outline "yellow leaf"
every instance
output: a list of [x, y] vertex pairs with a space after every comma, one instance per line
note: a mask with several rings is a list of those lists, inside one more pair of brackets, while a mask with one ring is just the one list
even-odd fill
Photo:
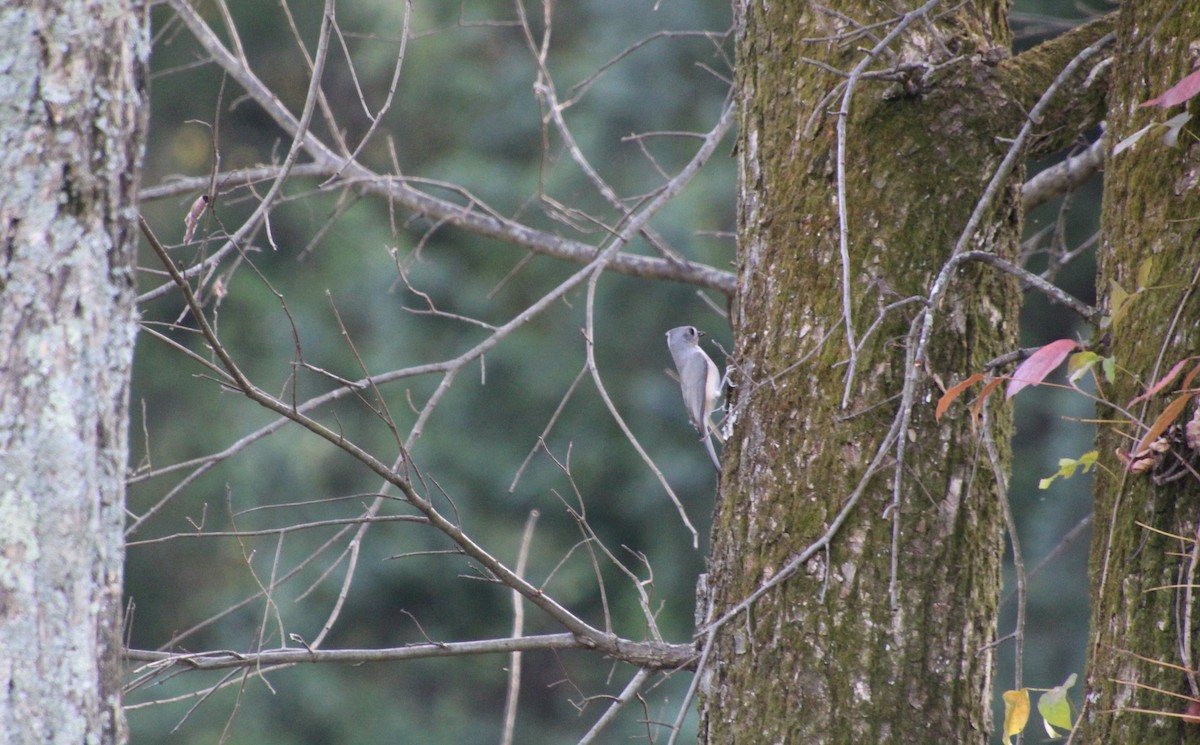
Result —
[[1068, 359], [1068, 379], [1072, 382], [1076, 382], [1080, 379], [1096, 364], [1102, 361], [1102, 358], [1096, 353], [1089, 351], [1083, 351], [1071, 355]]
[[1054, 474], [1039, 481], [1039, 489], [1045, 490], [1058, 478], [1070, 479], [1081, 466], [1085, 474], [1094, 466], [1098, 456], [1098, 451], [1094, 450], [1084, 454], [1078, 459], [1060, 458], [1058, 462], [1059, 468]]
[[1005, 691], [1002, 695], [1005, 705], [1004, 728], [1004, 745], [1011, 745], [1011, 737], [1022, 732], [1028, 721], [1030, 710], [1030, 699], [1028, 689]]

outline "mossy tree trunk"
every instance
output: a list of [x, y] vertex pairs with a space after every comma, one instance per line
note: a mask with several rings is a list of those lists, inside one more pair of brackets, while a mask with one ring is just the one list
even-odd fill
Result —
[[[738, 378], [710, 566], [712, 617], [720, 617], [789, 565], [800, 552], [826, 533], [855, 493], [862, 493], [828, 543], [787, 580], [720, 627], [703, 673], [702, 739], [707, 742], [925, 742], [982, 743], [990, 730], [990, 683], [1004, 539], [998, 478], [965, 413], [934, 421], [939, 379], [950, 385], [1016, 347], [1018, 291], [1012, 279], [975, 265], [958, 270], [938, 308], [927, 357], [920, 362], [911, 418], [892, 444], [911, 337], [933, 283], [1028, 111], [1065, 62], [1105, 31], [1091, 27], [1017, 60], [1009, 59], [1004, 1], [944, 4], [907, 28], [871, 70], [915, 64], [913, 77], [902, 82], [858, 81], [847, 122], [845, 181], [853, 339], [860, 347], [846, 403], [848, 336], [845, 330], [837, 190], [837, 116], [845, 74], [898, 23], [896, 3], [856, 0], [828, 3], [737, 2], [741, 161], [738, 292], [733, 311]], [[967, 247], [1012, 259], [1019, 248], [1018, 167], [1005, 183]], [[1101, 100], [1077, 81], [1052, 130], [1069, 140]], [[1011, 427], [1006, 406], [990, 411], [990, 425], [1003, 471]], [[886, 454], [873, 474], [868, 467], [882, 447]]]
[[50, 2], [0, 4], [0, 54], [5, 96], [0, 108], [0, 152], [5, 176], [0, 188], [0, 743], [112, 743], [126, 740], [121, 709], [121, 619], [125, 467], [127, 456], [128, 400], [134, 337], [134, 260], [137, 243], [135, 202], [145, 123], [144, 65], [149, 51], [146, 11], [140, 0], [62, 0]]
[[[1145, 431], [1129, 425], [1125, 412], [1101, 406], [1099, 420], [1123, 423], [1101, 426], [1092, 555], [1093, 628], [1089, 652], [1087, 708], [1079, 743], [1200, 742], [1200, 725], [1174, 717], [1132, 712], [1137, 709], [1196, 714], [1187, 701], [1166, 692], [1200, 699], [1197, 677], [1173, 666], [1200, 669], [1200, 611], [1196, 583], [1200, 582], [1200, 479], [1195, 470], [1180, 470], [1180, 458], [1193, 454], [1176, 429], [1166, 433], [1174, 451], [1132, 472], [1115, 455], [1116, 450], [1129, 451]], [[1182, 360], [1200, 353], [1200, 129], [1193, 120], [1181, 135], [1179, 148], [1167, 147], [1154, 131], [1106, 165], [1100, 287], [1139, 291], [1112, 323], [1103, 352], [1115, 356], [1117, 376], [1104, 395], [1144, 423], [1152, 423], [1181, 392], [1179, 379], [1158, 395], [1129, 407], [1128, 403]], [[1110, 147], [1146, 125], [1198, 107], [1196, 101], [1168, 109], [1139, 107], [1191, 73], [1198, 58], [1200, 4], [1159, 1], [1122, 4], [1118, 29], [1118, 52], [1108, 110]], [[1181, 412], [1177, 422], [1180, 427], [1195, 414], [1194, 400]]]

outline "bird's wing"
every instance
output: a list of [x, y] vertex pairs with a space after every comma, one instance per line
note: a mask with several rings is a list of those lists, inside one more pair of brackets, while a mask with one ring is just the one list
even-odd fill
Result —
[[705, 398], [707, 389], [708, 361], [700, 354], [690, 355], [684, 366], [680, 371], [682, 381], [688, 383], [682, 386], [685, 406], [692, 424], [702, 434], [706, 432], [705, 417]]

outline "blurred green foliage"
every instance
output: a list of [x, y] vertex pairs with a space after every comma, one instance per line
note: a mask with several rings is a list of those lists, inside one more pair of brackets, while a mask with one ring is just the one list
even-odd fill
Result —
[[[588, 378], [579, 385], [545, 442], [571, 475], [539, 452], [511, 491], [508, 487], [585, 362], [583, 289], [531, 321], [456, 379], [411, 451], [428, 493], [480, 543], [512, 566], [529, 511], [540, 510], [526, 576], [587, 620], [603, 627], [606, 604], [617, 634], [644, 638], [645, 624], [626, 577], [602, 558], [597, 563], [607, 596], [598, 593], [596, 571], [568, 509], [585, 507], [591, 529], [639, 577], [652, 576], [657, 623], [671, 642], [691, 639], [694, 597], [714, 495], [714, 479], [681, 407], [662, 333], [676, 324], [696, 323], [729, 346], [726, 324], [686, 286], [611, 275], [600, 280], [596, 302], [596, 355], [605, 384], [629, 425], [665, 472], [702, 536], [699, 551], [654, 476], [625, 440]], [[451, 359], [486, 338], [487, 329], [451, 318], [412, 313], [429, 307], [492, 324], [505, 323], [578, 268], [500, 243], [414, 217], [385, 203], [318, 188], [318, 180], [295, 178], [241, 261], [227, 261], [203, 290], [221, 339], [256, 384], [286, 401], [302, 401], [370, 373]], [[349, 559], [339, 526], [244, 538], [161, 537], [205, 531], [256, 530], [358, 516], [380, 486], [379, 479], [335, 448], [296, 427], [284, 427], [200, 475], [130, 535], [127, 568], [131, 647], [253, 650], [314, 640], [337, 600]], [[597, 246], [608, 234], [589, 219], [561, 220], [539, 198], [539, 189], [571, 209], [615, 225], [616, 216], [550, 134], [547, 151], [535, 83], [538, 69], [508, 2], [416, 2], [395, 103], [360, 159], [378, 171], [454, 184], [505, 216]], [[228, 724], [228, 743], [492, 743], [500, 732], [508, 658], [491, 656], [351, 667], [313, 666], [253, 676], [200, 702], [189, 694], [221, 679], [196, 672], [130, 694], [132, 741], [217, 742]], [[562, 98], [579, 98], [565, 113], [581, 151], [619, 194], [636, 199], [664, 181], [632, 135], [712, 129], [728, 92], [731, 17], [727, 2], [590, 1], [556, 4], [547, 66]], [[438, 554], [452, 545], [428, 527], [388, 522], [367, 531], [344, 607], [324, 647], [372, 647], [508, 636], [512, 625], [511, 597], [460, 556]], [[209, 174], [217, 151], [223, 170], [279, 161], [291, 140], [210, 63], [164, 4], [154, 8], [152, 127], [144, 184]], [[203, 366], [144, 332], [136, 350], [132, 466], [158, 468], [221, 451], [276, 418], [219, 386]], [[588, 654], [526, 654], [516, 742], [575, 742], [608, 704], [588, 697], [619, 694], [632, 670]], [[400, 2], [346, 2], [337, 14], [355, 74], [336, 41], [322, 87], [351, 147], [370, 127], [354, 81], [372, 109], [385, 99], [402, 34], [404, 7]], [[727, 268], [733, 259], [734, 166], [729, 143], [653, 226], [692, 260]], [[231, 4], [233, 23], [252, 69], [297, 113], [308, 85], [307, 67], [277, 3]], [[390, 463], [398, 446], [366, 395], [325, 405], [314, 416]], [[210, 240], [172, 250], [178, 264], [191, 265], [213, 252], [257, 203], [231, 189], [197, 232]], [[142, 304], [142, 321], [204, 358], [212, 359], [175, 292]], [[633, 705], [608, 738], [646, 734], [645, 718], [671, 720], [689, 678], [678, 675], [655, 688], [646, 709]], [[442, 378], [431, 374], [380, 387], [403, 437]], [[142, 204], [142, 211], [164, 243], [178, 243], [194, 193]], [[132, 515], [144, 515], [191, 470], [182, 470], [135, 482], [128, 497]], [[648, 137], [641, 141], [663, 170], [672, 174], [695, 152], [696, 138]], [[311, 52], [320, 20], [321, 2], [290, 2], [297, 29]], [[143, 292], [165, 282], [149, 250], [141, 256]], [[273, 579], [296, 570], [270, 597], [238, 605]], [[561, 631], [536, 612], [528, 612], [525, 634]], [[228, 44], [229, 34], [212, 4], [199, 8]], [[529, 4], [531, 26], [542, 33], [542, 9]], [[319, 114], [312, 128], [329, 143], [330, 129]], [[655, 38], [662, 30], [714, 33]], [[138, 708], [137, 703], [174, 697], [180, 701]], [[382, 514], [409, 514], [391, 501]], [[604, 65], [647, 38], [610, 68]]]

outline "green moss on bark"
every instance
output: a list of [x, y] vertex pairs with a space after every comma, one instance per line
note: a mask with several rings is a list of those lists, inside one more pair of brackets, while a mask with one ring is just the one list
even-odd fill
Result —
[[[860, 82], [848, 124], [847, 193], [855, 338], [862, 346], [848, 407], [841, 407], [848, 351], [842, 320], [842, 272], [838, 244], [835, 116], [841, 97], [825, 98], [842, 79], [802, 60], [805, 56], [845, 70], [857, 61], [861, 44], [801, 41], [835, 36], [849, 26], [808, 6], [749, 5], [738, 65], [742, 92], [742, 188], [739, 292], [733, 315], [743, 379], [735, 406], [739, 414], [715, 524], [711, 582], [718, 611], [744, 598], [826, 530], [862, 477], [892, 422], [905, 369], [902, 342], [921, 306], [916, 302], [893, 309], [862, 343], [884, 306], [926, 293], [1008, 145], [996, 139], [997, 125], [1014, 135], [1023, 116], [1002, 91], [991, 52], [1007, 31], [992, 31], [1000, 4], [970, 4], [901, 39], [894, 49], [901, 58], [943, 66], [934, 86], [905, 93], [893, 83]], [[848, 742], [930, 741], [984, 742], [989, 725], [991, 656], [982, 651], [993, 638], [1003, 544], [995, 480], [964, 417], [934, 422], [931, 402], [939, 392], [926, 376], [907, 433], [904, 469], [885, 468], [870, 481], [862, 499], [829, 548], [722, 633], [704, 706], [704, 735], [707, 742], [731, 742], [752, 732], [755, 741]], [[979, 369], [983, 362], [1015, 347], [1018, 290], [1012, 281], [976, 267], [961, 271], [943, 304], [929, 353], [929, 370], [948, 381]], [[979, 232], [979, 245], [1009, 257], [1015, 252], [1021, 223], [1015, 210], [1017, 173]], [[862, 24], [886, 20], [890, 11], [871, 2], [844, 3], [837, 9]], [[902, 478], [899, 541], [893, 542], [892, 504], [894, 478]], [[1011, 424], [998, 408], [993, 434], [1007, 443]], [[890, 600], [894, 554], [897, 563], [895, 608]]]

